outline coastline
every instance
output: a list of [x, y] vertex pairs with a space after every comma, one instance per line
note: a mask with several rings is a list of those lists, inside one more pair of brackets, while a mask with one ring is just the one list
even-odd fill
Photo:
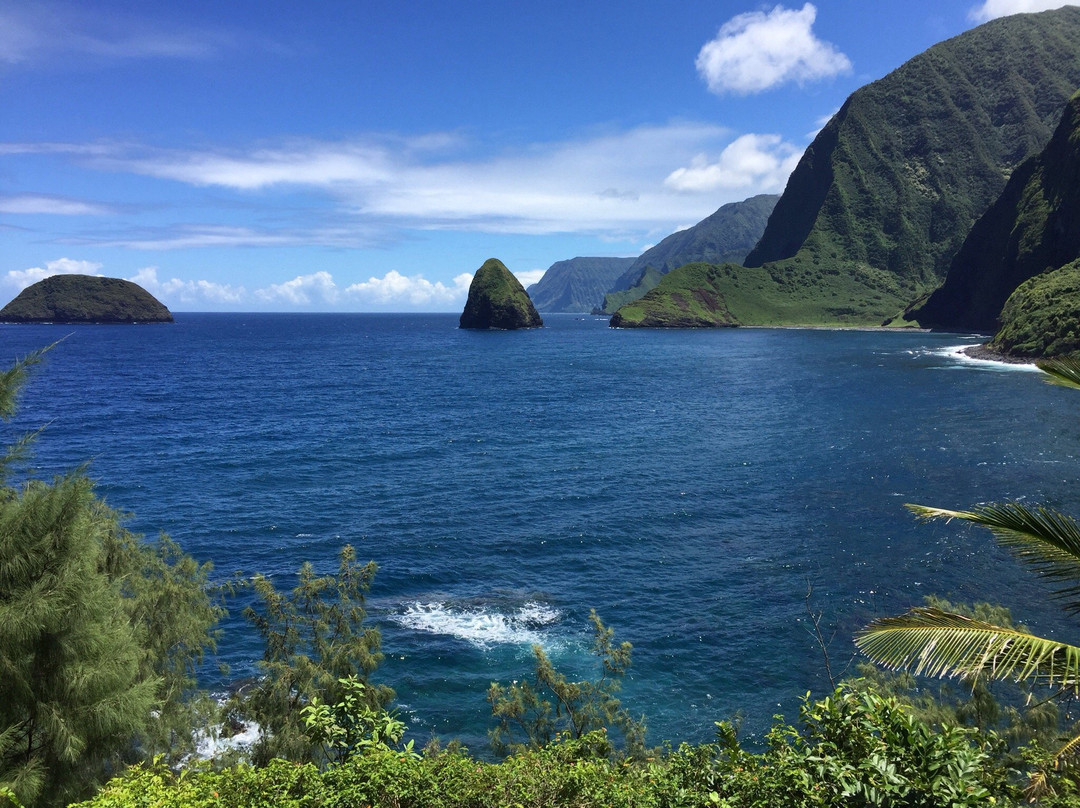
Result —
[[963, 349], [963, 353], [970, 358], [975, 360], [996, 362], [1019, 365], [1034, 365], [1036, 361], [1034, 358], [1025, 358], [1012, 356], [995, 351], [989, 348], [987, 344], [982, 344], [969, 346]]

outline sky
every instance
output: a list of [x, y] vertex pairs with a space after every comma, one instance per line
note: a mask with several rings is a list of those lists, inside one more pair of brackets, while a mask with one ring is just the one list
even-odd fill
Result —
[[461, 311], [473, 271], [497, 256], [527, 285], [553, 263], [577, 256], [633, 256], [727, 204], [761, 193], [780, 193], [804, 149], [849, 94], [935, 44], [995, 17], [1062, 6], [1052, 0], [824, 0], [786, 5], [738, 0], [548, 0], [538, 3], [433, 0], [397, 3], [368, 0], [191, 0], [168, 4], [129, 0], [0, 0], [0, 306], [44, 276], [71, 272], [133, 279], [175, 311]]

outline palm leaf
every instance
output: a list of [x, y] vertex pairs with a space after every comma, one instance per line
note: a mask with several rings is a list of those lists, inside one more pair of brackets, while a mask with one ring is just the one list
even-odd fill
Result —
[[1076, 389], [1080, 389], [1080, 361], [1071, 357], [1063, 357], [1055, 359], [1041, 360], [1036, 363], [1037, 367], [1049, 375], [1046, 382]]
[[922, 518], [961, 519], [989, 529], [999, 543], [1040, 576], [1059, 585], [1055, 590], [1054, 596], [1065, 601], [1063, 606], [1069, 613], [1080, 614], [1080, 527], [1072, 518], [1043, 507], [1029, 508], [1015, 502], [996, 505], [982, 506], [970, 511], [957, 511], [914, 505], [906, 506]]
[[[1028, 783], [1024, 789], [1024, 796], [1030, 802], [1035, 802], [1045, 796], [1051, 796], [1054, 792], [1046, 769], [1040, 768], [1030, 774]], [[1056, 751], [1050, 760], [1053, 769], [1059, 771], [1072, 766], [1077, 755], [1080, 750], [1080, 734], [1070, 739]]]
[[1056, 683], [1080, 691], [1080, 648], [932, 608], [914, 608], [905, 615], [875, 620], [855, 637], [855, 645], [873, 661], [888, 668], [910, 670], [913, 674], [945, 678], [950, 677], [973, 678], [980, 675], [995, 679], [1029, 680], [1048, 685]]

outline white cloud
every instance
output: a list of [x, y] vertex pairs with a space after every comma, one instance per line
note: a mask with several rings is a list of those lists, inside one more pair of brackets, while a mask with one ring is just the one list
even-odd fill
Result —
[[[407, 276], [391, 269], [383, 276], [341, 287], [329, 272], [320, 271], [295, 277], [290, 280], [249, 291], [245, 287], [218, 283], [207, 280], [161, 279], [157, 266], [147, 266], [126, 279], [141, 286], [172, 310], [218, 310], [291, 309], [304, 308], [353, 311], [377, 309], [390, 311], [429, 310], [458, 310], [464, 305], [473, 276], [462, 272], [447, 283], [429, 281], [421, 275]], [[0, 279], [0, 288], [9, 287], [11, 298], [28, 286], [50, 276], [60, 274], [81, 274], [103, 276], [101, 263], [61, 258], [39, 267], [10, 271]], [[520, 273], [519, 278], [542, 275], [542, 271]]]
[[1057, 0], [986, 0], [978, 6], [972, 9], [968, 14], [971, 19], [979, 22], [1019, 13], [1037, 12], [1059, 8], [1068, 4]]
[[26, 214], [67, 215], [106, 215], [112, 213], [110, 209], [104, 206], [77, 200], [45, 195], [15, 195], [11, 196], [0, 196], [0, 213], [21, 215]]
[[397, 305], [406, 305], [410, 307], [427, 307], [441, 305], [457, 307], [464, 305], [472, 279], [472, 274], [464, 273], [455, 276], [449, 286], [440, 281], [432, 283], [420, 275], [406, 276], [392, 270], [381, 278], [371, 277], [367, 281], [350, 285], [345, 290], [345, 295], [352, 301], [362, 304], [373, 304], [382, 307]]
[[696, 155], [689, 166], [676, 169], [664, 180], [667, 186], [681, 192], [703, 192], [738, 189], [743, 193], [777, 191], [781, 190], [800, 159], [802, 150], [792, 144], [786, 142], [778, 135], [751, 135], [740, 136], [723, 150], [716, 161], [712, 161], [704, 154]]
[[157, 276], [158, 268], [151, 266], [142, 269], [128, 280], [138, 284], [164, 303], [169, 308], [174, 308], [178, 305], [204, 304], [219, 305], [242, 305], [247, 299], [246, 290], [242, 287], [221, 284], [205, 280], [186, 281], [176, 278], [160, 281]]
[[5, 285], [12, 287], [19, 291], [48, 277], [60, 274], [78, 274], [100, 276], [101, 263], [70, 259], [66, 257], [47, 262], [44, 267], [34, 267], [23, 270], [10, 270], [5, 277]]
[[371, 277], [365, 281], [352, 284], [343, 288], [338, 285], [331, 274], [324, 271], [298, 276], [288, 281], [255, 290], [254, 299], [265, 305], [284, 305], [291, 308], [306, 307], [345, 309], [360, 309], [370, 307], [386, 310], [403, 310], [440, 308], [451, 309], [460, 307], [464, 304], [472, 278], [468, 273], [459, 274], [449, 284], [429, 281], [421, 275], [407, 276], [391, 269], [382, 277]]
[[144, 250], [172, 250], [205, 247], [251, 247], [290, 246], [298, 244], [329, 243], [318, 239], [312, 234], [301, 234], [290, 231], [280, 232], [265, 232], [243, 227], [212, 225], [184, 226], [177, 228], [167, 228], [149, 233], [144, 232], [119, 238], [93, 241], [95, 245], [101, 247], [121, 247]]
[[717, 36], [702, 47], [696, 61], [697, 70], [707, 83], [709, 90], [717, 94], [733, 93], [744, 94], [759, 92], [790, 82], [800, 84], [837, 75], [851, 70], [851, 60], [832, 45], [817, 38], [811, 30], [817, 14], [814, 4], [806, 3], [801, 10], [791, 10], [778, 5], [769, 12], [749, 12], [735, 16], [721, 27]]
[[[308, 141], [244, 152], [147, 151], [120, 146], [109, 156], [89, 153], [82, 146], [73, 156], [103, 170], [131, 172], [201, 186], [218, 186], [252, 195], [299, 187], [319, 190], [336, 198], [344, 215], [377, 228], [405, 227], [515, 233], [663, 231], [676, 221], [696, 221], [729, 199], [694, 199], [675, 193], [663, 182], [672, 170], [702, 152], [721, 150], [733, 137], [728, 129], [711, 124], [677, 122], [664, 126], [645, 126], [622, 132], [606, 132], [575, 140], [536, 144], [481, 160], [460, 160], [446, 153], [456, 139], [431, 135], [415, 140], [368, 137], [342, 142]], [[261, 239], [257, 234], [202, 228], [145, 244], [152, 249]], [[18, 149], [18, 144], [0, 144], [0, 151]]]
[[[269, 210], [298, 193], [324, 194], [331, 206], [302, 203], [318, 217], [311, 227], [280, 224], [255, 227], [217, 224], [173, 223], [71, 237], [65, 243], [160, 251], [207, 247], [341, 246], [365, 247], [399, 238], [406, 229], [538, 235], [575, 232], [613, 241], [655, 240], [683, 223], [699, 221], [722, 204], [781, 189], [799, 147], [779, 140], [776, 135], [738, 134], [716, 124], [678, 121], [620, 131], [596, 131], [572, 140], [527, 144], [482, 158], [470, 157], [477, 145], [453, 134], [431, 133], [414, 138], [362, 135], [345, 141], [297, 140], [245, 150], [208, 149], [204, 150], [154, 149], [130, 143], [66, 144], [0, 143], [0, 155], [29, 153], [66, 156], [83, 168], [135, 174], [241, 194], [242, 205]], [[264, 216], [262, 222], [285, 222], [282, 216]]]
[[545, 269], [535, 269], [537, 270], [519, 271], [515, 271], [512, 273], [525, 288], [530, 285], [538, 282], [542, 278], [546, 271]]
[[164, 24], [130, 14], [103, 14], [68, 3], [0, 0], [0, 63], [52, 66], [69, 62], [77, 57], [112, 60], [158, 58], [181, 59], [200, 59], [210, 57], [235, 44], [235, 38], [226, 32]]
[[292, 306], [333, 305], [338, 301], [338, 290], [331, 274], [325, 271], [319, 271], [311, 274], [299, 276], [283, 283], [256, 290], [255, 295], [260, 301], [286, 303]]

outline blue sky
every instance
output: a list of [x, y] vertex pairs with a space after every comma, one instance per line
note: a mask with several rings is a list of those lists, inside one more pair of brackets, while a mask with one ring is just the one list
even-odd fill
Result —
[[994, 17], [1061, 6], [1050, 0], [821, 0], [816, 3], [563, 1], [534, 4], [463, 0], [414, 3], [238, 0], [173, 3], [0, 1], [0, 306], [36, 279], [64, 271], [134, 279], [176, 311], [460, 311], [472, 272], [493, 255], [530, 284], [553, 262], [580, 255], [632, 256], [730, 202], [781, 189], [813, 135], [850, 93], [928, 47]]

